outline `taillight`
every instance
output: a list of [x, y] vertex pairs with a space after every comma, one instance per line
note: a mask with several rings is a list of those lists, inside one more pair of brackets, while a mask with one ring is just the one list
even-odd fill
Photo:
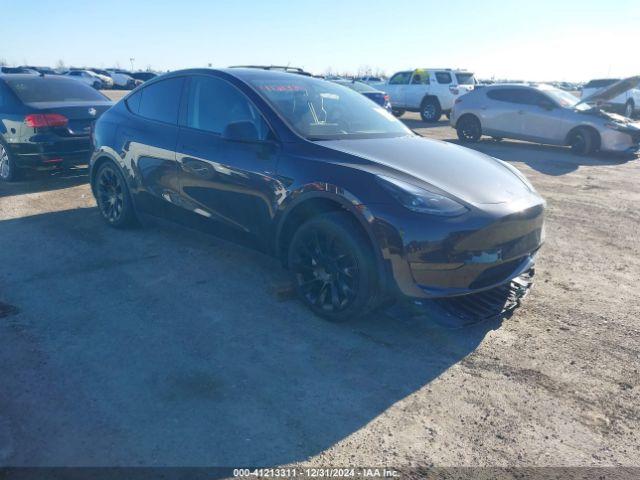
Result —
[[386, 102], [390, 102], [390, 97], [387, 93], [385, 96], [384, 94], [384, 101]]
[[68, 118], [60, 114], [50, 113], [48, 114], [31, 114], [26, 116], [24, 121], [26, 125], [33, 128], [56, 127], [64, 127], [68, 125]]

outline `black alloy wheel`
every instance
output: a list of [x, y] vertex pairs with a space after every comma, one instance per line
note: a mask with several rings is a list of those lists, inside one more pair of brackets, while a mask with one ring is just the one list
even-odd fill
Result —
[[107, 162], [100, 166], [96, 176], [95, 186], [97, 202], [103, 218], [111, 225], [117, 227], [122, 227], [130, 225], [134, 219], [133, 209], [130, 201], [128, 188], [122, 175], [118, 168], [112, 162]]
[[457, 127], [457, 134], [460, 141], [465, 142], [474, 143], [479, 141], [482, 135], [482, 130], [480, 122], [475, 116], [470, 115], [466, 115], [458, 120]]
[[570, 142], [570, 146], [573, 152], [579, 155], [588, 155], [594, 152], [594, 137], [590, 130], [586, 128], [579, 128], [571, 135]]
[[289, 252], [289, 263], [299, 297], [317, 314], [333, 321], [344, 321], [364, 315], [372, 309], [375, 272], [373, 266], [371, 249], [367, 246], [368, 240], [346, 213], [334, 212], [315, 217], [303, 224], [295, 234], [291, 242]]

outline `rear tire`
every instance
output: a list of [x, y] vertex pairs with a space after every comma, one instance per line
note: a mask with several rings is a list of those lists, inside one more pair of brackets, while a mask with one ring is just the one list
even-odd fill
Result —
[[4, 143], [0, 143], [0, 181], [9, 182], [18, 181], [21, 177], [22, 171], [16, 166], [15, 161], [13, 157]]
[[466, 143], [475, 143], [479, 141], [482, 135], [482, 128], [479, 119], [473, 115], [468, 114], [462, 116], [458, 121], [456, 127], [457, 134], [460, 141]]
[[96, 81], [96, 82], [93, 83], [93, 88], [97, 90], [99, 90], [101, 87], [102, 86], [101, 83]]
[[575, 154], [582, 155], [590, 155], [595, 149], [596, 141], [595, 134], [590, 129], [583, 127], [579, 127], [570, 135], [569, 142], [571, 149]]
[[427, 98], [423, 100], [420, 111], [421, 118], [425, 122], [431, 123], [439, 121], [442, 115], [442, 110], [440, 104], [438, 100], [434, 98]]
[[349, 214], [345, 212], [331, 212], [313, 217], [300, 226], [293, 236], [288, 253], [288, 262], [298, 296], [315, 314], [334, 322], [342, 322], [366, 315], [374, 309], [377, 289], [377, 275], [369, 240]]
[[133, 226], [136, 222], [136, 218], [128, 187], [120, 169], [113, 162], [109, 161], [104, 163], [100, 166], [96, 175], [94, 188], [96, 200], [102, 217], [110, 226], [117, 228], [125, 228]]
[[406, 111], [402, 109], [398, 109], [392, 108], [392, 114], [396, 117], [398, 118], [402, 116]]

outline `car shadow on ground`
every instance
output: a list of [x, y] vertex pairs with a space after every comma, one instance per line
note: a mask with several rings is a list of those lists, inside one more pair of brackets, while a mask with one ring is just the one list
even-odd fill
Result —
[[446, 141], [479, 151], [505, 161], [511, 162], [515, 161], [525, 163], [532, 168], [546, 175], [559, 176], [573, 172], [582, 166], [602, 166], [621, 165], [634, 159], [636, 157], [601, 153], [597, 153], [589, 156], [582, 156], [572, 153], [568, 147], [550, 146], [524, 142], [503, 140], [499, 141], [484, 139], [476, 143], [462, 143], [456, 139], [447, 139]]
[[44, 171], [26, 171], [22, 174], [25, 176], [18, 181], [9, 183], [5, 182], [0, 182], [0, 197], [19, 195], [63, 189], [83, 184], [88, 182], [88, 166], [78, 166], [66, 170]]
[[276, 260], [260, 253], [178, 227], [160, 226], [117, 231], [104, 226], [95, 207], [0, 221], [0, 237], [8, 248], [0, 249], [0, 300], [18, 308], [0, 322], [4, 348], [0, 349], [0, 438], [5, 446], [0, 450], [0, 465], [187, 465], [276, 465], [305, 460], [335, 445], [391, 409], [406, 408], [397, 405], [474, 351], [488, 332], [501, 326], [500, 319], [453, 330], [412, 317], [393, 316], [383, 313], [346, 324], [331, 324], [314, 316], [296, 300], [277, 301], [271, 286], [287, 276]]
[[422, 129], [428, 129], [440, 127], [445, 127], [449, 125], [449, 122], [446, 118], [437, 122], [425, 122], [421, 120], [412, 118], [407, 118], [404, 116], [399, 118], [407, 127], [413, 130]]

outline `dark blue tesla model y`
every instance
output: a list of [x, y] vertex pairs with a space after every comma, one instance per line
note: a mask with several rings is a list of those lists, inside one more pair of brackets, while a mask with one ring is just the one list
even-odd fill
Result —
[[336, 322], [362, 316], [398, 297], [422, 299], [465, 297], [498, 289], [524, 276], [530, 278], [536, 254], [543, 241], [544, 201], [519, 170], [502, 161], [457, 145], [418, 137], [382, 107], [349, 88], [326, 81], [282, 72], [236, 68], [223, 70], [197, 69], [172, 72], [146, 82], [105, 113], [95, 124], [90, 180], [101, 214], [109, 225], [125, 228], [146, 214], [205, 228], [230, 230], [255, 240], [261, 248], [280, 258], [290, 271], [300, 298], [316, 313]]

